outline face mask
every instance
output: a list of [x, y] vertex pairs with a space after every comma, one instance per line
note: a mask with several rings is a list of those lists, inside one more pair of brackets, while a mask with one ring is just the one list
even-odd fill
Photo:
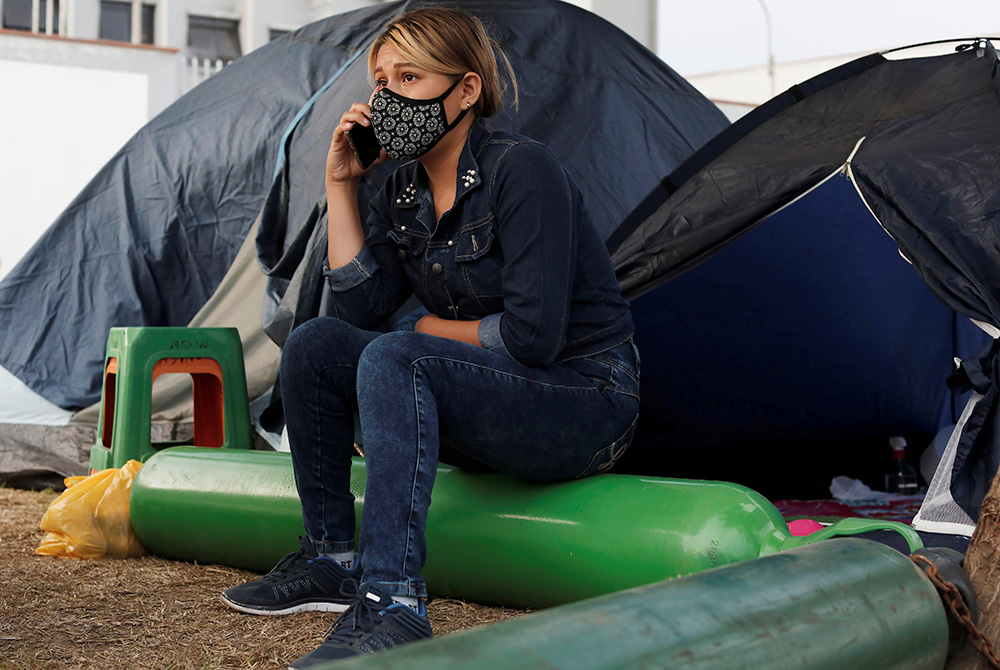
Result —
[[441, 95], [434, 99], [418, 100], [404, 97], [386, 88], [379, 89], [372, 98], [370, 121], [380, 144], [392, 158], [400, 160], [412, 160], [426, 153], [464, 118], [469, 109], [463, 109], [452, 123], [448, 125], [444, 102], [461, 80], [459, 80]]

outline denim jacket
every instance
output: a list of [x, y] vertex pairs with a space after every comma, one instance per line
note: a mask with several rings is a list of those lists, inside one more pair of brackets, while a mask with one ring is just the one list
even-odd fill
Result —
[[480, 320], [479, 335], [481, 345], [531, 366], [543, 366], [604, 351], [629, 339], [633, 329], [628, 303], [622, 296], [607, 249], [584, 207], [579, 190], [548, 148], [528, 138], [501, 132], [490, 132], [475, 123], [459, 160], [455, 203], [438, 221], [425, 170], [416, 160], [400, 165], [370, 203], [369, 228], [364, 247], [347, 266], [324, 271], [331, 288], [333, 315], [358, 327], [372, 329], [393, 314], [413, 292], [431, 313], [445, 319]]

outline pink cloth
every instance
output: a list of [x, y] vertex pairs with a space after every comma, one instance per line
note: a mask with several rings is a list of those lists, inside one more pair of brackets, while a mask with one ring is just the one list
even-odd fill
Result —
[[809, 535], [825, 527], [820, 523], [811, 519], [797, 519], [788, 523], [788, 528], [791, 535], [797, 537]]

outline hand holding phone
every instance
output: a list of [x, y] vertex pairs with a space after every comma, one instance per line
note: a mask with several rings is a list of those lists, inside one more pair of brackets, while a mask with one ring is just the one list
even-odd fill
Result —
[[346, 133], [348, 141], [358, 160], [362, 168], [366, 169], [371, 165], [379, 158], [381, 151], [381, 147], [378, 141], [373, 128], [369, 125], [363, 125], [359, 123], [355, 123]]

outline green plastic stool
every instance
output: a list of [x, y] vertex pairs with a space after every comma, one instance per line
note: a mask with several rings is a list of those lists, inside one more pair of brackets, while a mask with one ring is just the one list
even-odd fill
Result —
[[152, 390], [153, 381], [163, 373], [187, 373], [192, 377], [194, 446], [248, 449], [252, 447], [249, 405], [242, 347], [237, 328], [128, 327], [110, 329], [106, 352], [104, 381], [97, 437], [90, 456], [91, 471], [122, 467], [130, 459], [145, 461], [159, 449], [173, 444], [153, 444], [150, 439]]

